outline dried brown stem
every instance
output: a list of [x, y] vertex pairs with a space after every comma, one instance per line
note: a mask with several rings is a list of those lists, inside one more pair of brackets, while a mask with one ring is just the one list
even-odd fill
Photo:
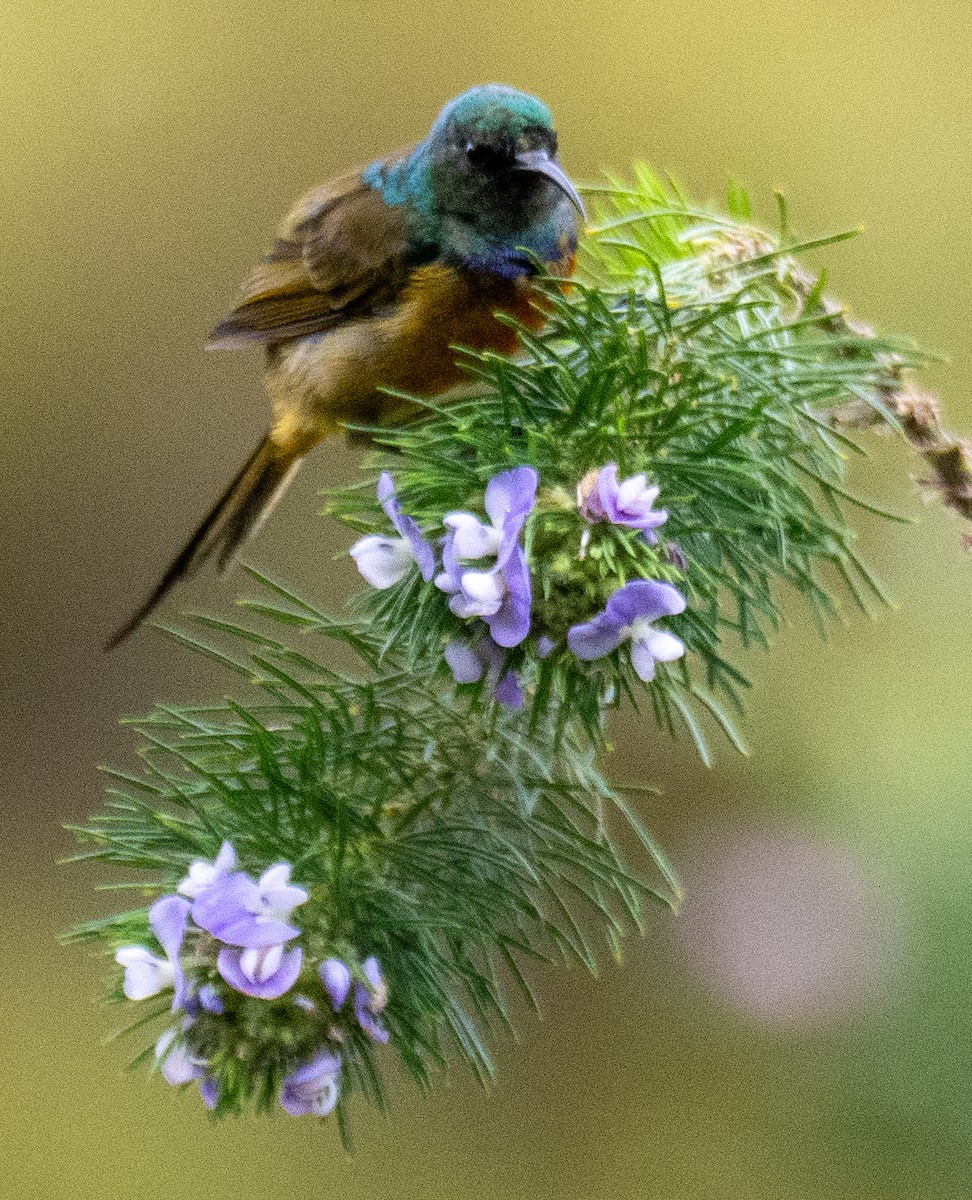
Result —
[[[884, 376], [877, 389], [880, 407], [861, 400], [852, 401], [829, 413], [833, 424], [839, 428], [858, 428], [891, 427], [893, 418], [910, 444], [922, 455], [932, 472], [931, 477], [920, 481], [925, 486], [934, 490], [944, 504], [972, 524], [972, 440], [954, 435], [943, 424], [940, 400], [914, 385], [900, 356], [889, 352], [881, 357]], [[825, 314], [825, 323], [837, 334], [872, 338], [876, 335], [871, 327], [849, 317], [836, 301], [825, 296], [818, 301]], [[817, 282], [813, 275], [793, 261], [787, 276], [797, 295], [805, 300], [811, 296]], [[962, 535], [966, 546], [972, 550], [972, 532]]]

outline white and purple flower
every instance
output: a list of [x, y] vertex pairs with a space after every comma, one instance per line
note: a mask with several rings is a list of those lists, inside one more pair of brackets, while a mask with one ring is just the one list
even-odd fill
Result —
[[[143, 999], [171, 986], [175, 992], [173, 1010], [182, 1009], [181, 1023], [164, 1032], [155, 1046], [156, 1067], [169, 1084], [179, 1086], [196, 1083], [208, 1108], [216, 1108], [220, 1088], [213, 1060], [201, 1048], [208, 1040], [195, 1036], [202, 1026], [225, 1015], [231, 994], [206, 979], [216, 950], [213, 941], [221, 943], [215, 965], [222, 980], [242, 996], [265, 1000], [281, 997], [298, 983], [304, 960], [304, 949], [298, 945], [288, 946], [301, 932], [289, 922], [292, 912], [310, 898], [306, 889], [291, 884], [291, 866], [283, 861], [270, 867], [256, 880], [238, 869], [234, 848], [226, 841], [214, 862], [195, 860], [180, 887], [190, 895], [166, 895], [157, 900], [148, 911], [149, 923], [165, 954], [162, 958], [144, 946], [121, 946], [115, 958], [125, 969], [124, 992], [129, 999]], [[371, 955], [355, 969], [336, 957], [327, 958], [316, 967], [335, 1014], [326, 1035], [332, 1044], [344, 1042], [354, 1023], [374, 1042], [386, 1043], [390, 1036], [380, 1017], [388, 1001], [388, 989], [376, 956]], [[342, 1065], [340, 1054], [326, 1046], [285, 1077], [279, 1097], [284, 1110], [293, 1115], [328, 1115], [338, 1103]], [[296, 1010], [317, 1014], [321, 1003], [295, 990], [290, 999]], [[180, 959], [188, 933], [192, 938], [192, 968], [188, 979]], [[251, 1011], [232, 1004], [233, 1019]]]
[[237, 860], [234, 848], [228, 841], [224, 841], [215, 861], [211, 863], [203, 859], [194, 860], [190, 865], [188, 874], [178, 886], [177, 891], [193, 900], [199, 896], [201, 892], [236, 869]]
[[317, 1053], [310, 1061], [293, 1072], [284, 1079], [280, 1097], [281, 1105], [288, 1114], [294, 1116], [312, 1115], [322, 1117], [331, 1113], [337, 1104], [340, 1092], [341, 1056], [325, 1049]]
[[141, 945], [119, 947], [114, 960], [125, 969], [123, 992], [128, 999], [137, 1000], [148, 998], [169, 987], [174, 988], [173, 1011], [183, 1006], [188, 993], [188, 987], [180, 956], [188, 923], [190, 904], [179, 896], [169, 895], [156, 900], [149, 910], [149, 923], [166, 955], [163, 960]]
[[662, 617], [680, 614], [686, 607], [685, 599], [672, 585], [658, 581], [637, 580], [624, 585], [610, 597], [604, 610], [588, 622], [572, 626], [567, 633], [568, 647], [581, 660], [593, 660], [601, 658], [615, 650], [625, 641], [630, 641], [632, 666], [641, 679], [649, 683], [654, 677], [656, 663], [673, 661], [685, 653], [684, 643], [672, 634], [654, 627], [653, 622]]
[[224, 944], [217, 959], [217, 969], [222, 978], [237, 991], [261, 999], [275, 999], [289, 990], [299, 977], [304, 952], [298, 947], [287, 950], [285, 944], [300, 934], [299, 929], [288, 923], [292, 911], [308, 899], [307, 891], [290, 883], [290, 864], [281, 863], [270, 867], [255, 883], [244, 871], [223, 875], [199, 893], [192, 907], [192, 917], [196, 924]]
[[598, 471], [593, 470], [587, 474], [578, 486], [578, 508], [585, 520], [592, 524], [606, 520], [613, 524], [638, 529], [652, 546], [658, 540], [654, 530], [666, 522], [668, 515], [667, 511], [652, 508], [661, 490], [657, 485], [648, 485], [646, 475], [642, 473], [619, 482], [617, 464], [611, 461]]
[[240, 948], [229, 946], [222, 947], [217, 959], [217, 969], [224, 980], [240, 993], [261, 999], [275, 999], [285, 994], [294, 984], [299, 977], [303, 959], [303, 951], [299, 946], [286, 951], [284, 944], [276, 943], [269, 946]]
[[188, 987], [180, 956], [188, 924], [190, 907], [188, 901], [174, 894], [157, 899], [149, 909], [149, 922], [172, 967], [174, 994], [172, 1007], [174, 1011], [183, 1005], [188, 992]]
[[132, 945], [119, 948], [115, 955], [115, 961], [124, 968], [123, 993], [130, 1000], [137, 1001], [151, 997], [174, 985], [175, 973], [172, 963], [167, 959], [159, 958], [142, 945]]
[[292, 910], [308, 900], [307, 890], [290, 884], [291, 866], [284, 862], [268, 868], [256, 883], [243, 871], [224, 875], [200, 892], [192, 906], [192, 918], [198, 926], [226, 945], [259, 948], [283, 943], [299, 935], [299, 930], [288, 923]]
[[[334, 1012], [327, 1020], [327, 1006], [295, 989], [304, 964], [305, 950], [293, 941], [302, 932], [289, 922], [293, 911], [309, 899], [308, 891], [291, 883], [291, 865], [282, 862], [270, 867], [256, 880], [237, 867], [237, 855], [227, 841], [214, 862], [194, 861], [180, 887], [187, 895], [167, 895], [154, 902], [148, 920], [166, 956], [161, 957], [144, 946], [120, 947], [115, 958], [125, 969], [124, 992], [131, 999], [142, 999], [172, 986], [176, 994], [172, 1010], [181, 1009], [181, 1024], [167, 1030], [158, 1040], [154, 1054], [160, 1074], [173, 1086], [197, 1083], [209, 1108], [217, 1106], [220, 1084], [207, 1050], [213, 1022], [228, 1012], [246, 1037], [247, 1015], [253, 1010], [212, 979], [213, 955], [220, 978], [242, 996], [271, 1001], [293, 990], [289, 999], [295, 1010], [322, 1015], [329, 1043], [284, 1078], [279, 1100], [291, 1115], [328, 1115], [339, 1101], [342, 1059], [333, 1047], [345, 1041], [356, 1025], [372, 1041], [386, 1043], [390, 1034], [380, 1018], [388, 1000], [388, 988], [375, 955], [352, 967], [334, 956], [318, 963], [317, 970]], [[180, 959], [188, 933], [192, 937], [189, 979]]]
[[351, 547], [350, 552], [361, 574], [369, 584], [378, 589], [389, 589], [403, 578], [413, 563], [417, 563], [424, 579], [430, 582], [435, 572], [434, 548], [422, 535], [421, 531], [414, 519], [404, 514], [397, 499], [391, 475], [386, 471], [380, 476], [377, 491], [379, 502], [398, 533], [398, 537], [371, 535], [363, 537]]
[[[480, 617], [486, 622], [494, 642], [505, 649], [519, 645], [529, 633], [532, 596], [530, 571], [519, 538], [527, 518], [535, 503], [538, 477], [533, 467], [523, 466], [496, 474], [487, 485], [484, 506], [490, 521], [488, 525], [471, 513], [455, 512], [446, 515], [443, 519], [448, 531], [443, 549], [443, 571], [435, 579], [436, 586], [451, 596], [449, 607], [460, 618]], [[496, 558], [495, 565], [489, 569], [470, 569], [462, 564], [478, 559]]]

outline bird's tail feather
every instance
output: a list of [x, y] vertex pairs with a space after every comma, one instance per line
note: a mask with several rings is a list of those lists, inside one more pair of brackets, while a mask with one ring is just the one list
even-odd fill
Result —
[[105, 650], [111, 650], [125, 640], [154, 610], [172, 588], [181, 580], [187, 577], [215, 553], [220, 572], [228, 567], [245, 541], [256, 533], [286, 489], [300, 465], [303, 455], [281, 449], [268, 435], [262, 441], [208, 513], [184, 548], [168, 568], [158, 585], [133, 615], [107, 642]]

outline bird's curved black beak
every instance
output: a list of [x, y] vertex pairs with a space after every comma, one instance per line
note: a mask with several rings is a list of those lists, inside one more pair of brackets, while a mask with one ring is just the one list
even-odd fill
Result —
[[579, 193], [556, 158], [551, 157], [546, 150], [538, 149], [519, 152], [514, 159], [514, 170], [543, 175], [564, 193], [577, 210], [581, 217], [586, 219], [586, 213]]

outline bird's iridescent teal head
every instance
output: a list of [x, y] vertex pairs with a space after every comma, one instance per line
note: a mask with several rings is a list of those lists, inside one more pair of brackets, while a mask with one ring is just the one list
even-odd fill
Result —
[[430, 181], [438, 193], [437, 198], [455, 212], [474, 212], [485, 203], [488, 208], [499, 202], [550, 209], [566, 197], [582, 215], [584, 205], [557, 158], [557, 139], [549, 108], [538, 98], [505, 85], [489, 84], [471, 88], [448, 103], [439, 115], [423, 145], [434, 167]]
[[388, 204], [406, 209], [410, 250], [416, 262], [437, 259], [450, 264], [516, 277], [534, 272], [537, 261], [559, 266], [571, 257], [577, 246], [578, 214], [584, 215], [580, 197], [557, 158], [557, 141], [549, 108], [535, 97], [503, 85], [491, 84], [470, 89], [447, 103], [426, 137], [407, 155], [374, 162], [363, 173], [363, 182], [377, 190]]
[[373, 162], [363, 173], [364, 182], [378, 190], [388, 204], [404, 206], [408, 211], [414, 252], [472, 265], [486, 263], [504, 273], [523, 273], [525, 260], [514, 252], [518, 246], [544, 261], [557, 262], [577, 243], [577, 213], [584, 214], [580, 197], [557, 159], [557, 141], [549, 109], [537, 98], [507, 86], [492, 84], [473, 88], [447, 103], [423, 141], [403, 158]]

